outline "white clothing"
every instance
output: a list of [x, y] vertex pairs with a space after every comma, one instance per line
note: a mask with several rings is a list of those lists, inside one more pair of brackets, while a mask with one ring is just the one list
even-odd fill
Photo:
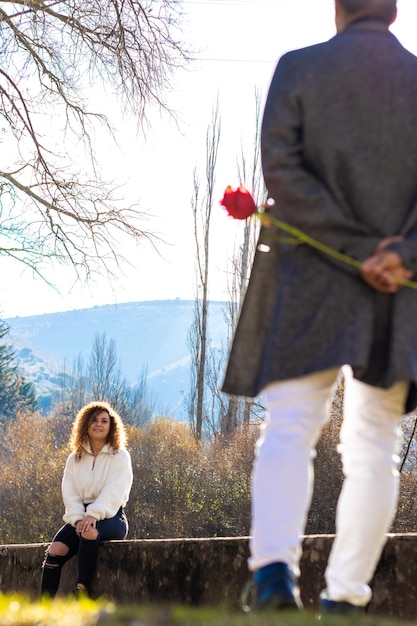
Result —
[[[354, 379], [350, 367], [344, 366], [343, 371], [345, 379], [344, 414], [340, 447], [345, 478], [337, 509], [336, 522], [336, 536], [326, 572], [327, 598], [337, 601], [342, 600], [361, 606], [369, 602], [371, 595], [369, 583], [381, 554], [396, 507], [398, 488], [398, 478], [396, 448], [398, 441], [398, 424], [403, 413], [408, 389], [408, 382], [398, 382], [388, 389], [377, 388]], [[312, 494], [315, 447], [322, 428], [328, 417], [328, 404], [338, 373], [337, 368], [271, 384], [264, 390], [270, 415], [258, 442], [253, 475], [251, 553], [249, 568], [253, 571], [274, 562], [286, 562], [298, 577], [301, 542]]]
[[124, 448], [114, 451], [109, 444], [105, 445], [98, 455], [94, 456], [88, 443], [84, 448], [81, 459], [77, 460], [75, 452], [71, 453], [67, 460], [62, 481], [62, 492], [65, 508], [64, 521], [74, 526], [78, 520], [82, 519], [87, 515], [94, 517], [97, 521], [114, 516], [120, 508], [125, 506], [128, 500], [133, 479], [130, 453]]

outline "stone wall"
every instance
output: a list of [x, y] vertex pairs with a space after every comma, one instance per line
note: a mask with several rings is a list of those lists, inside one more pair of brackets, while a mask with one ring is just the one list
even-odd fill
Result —
[[[93, 597], [103, 595], [117, 602], [136, 603], [182, 603], [190, 605], [223, 605], [236, 609], [240, 607], [240, 592], [250, 577], [247, 570], [248, 538], [234, 538], [114, 541], [101, 544], [97, 569], [92, 592]], [[372, 582], [373, 597], [370, 609], [373, 613], [385, 614], [399, 618], [412, 619], [417, 617], [417, 534], [389, 535], [382, 557]], [[47, 544], [0, 545], [0, 591], [24, 593], [34, 597], [38, 596], [41, 566]], [[323, 574], [327, 558], [334, 536], [318, 535], [305, 537], [303, 545], [301, 588], [304, 605], [314, 611], [319, 593], [324, 586]], [[60, 588], [62, 593], [72, 593], [76, 572], [76, 558], [64, 567]]]

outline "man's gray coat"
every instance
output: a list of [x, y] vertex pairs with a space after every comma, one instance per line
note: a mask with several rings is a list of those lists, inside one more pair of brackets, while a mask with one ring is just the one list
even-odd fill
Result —
[[[262, 132], [262, 155], [264, 176], [269, 196], [275, 199], [271, 214], [335, 249], [360, 261], [371, 256], [379, 242], [386, 237], [402, 235], [405, 241], [392, 245], [410, 269], [417, 270], [417, 58], [405, 50], [382, 21], [366, 19], [354, 23], [327, 42], [284, 55], [278, 64], [266, 103]], [[406, 286], [394, 295], [381, 294], [363, 282], [356, 269], [319, 252], [305, 244], [295, 245], [279, 242], [275, 230], [263, 228], [255, 260], [230, 355], [223, 388], [226, 393], [255, 397], [269, 382], [295, 377], [345, 364], [351, 364], [356, 376], [371, 384], [386, 387], [398, 380], [417, 381], [417, 291]], [[412, 384], [407, 410], [417, 405]]]

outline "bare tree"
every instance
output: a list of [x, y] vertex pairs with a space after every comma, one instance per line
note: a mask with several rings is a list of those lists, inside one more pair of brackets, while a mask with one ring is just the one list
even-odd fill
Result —
[[192, 366], [191, 395], [189, 405], [189, 414], [196, 438], [201, 439], [204, 419], [207, 414], [205, 406], [205, 390], [207, 366], [207, 358], [209, 346], [208, 327], [209, 305], [209, 276], [211, 215], [214, 199], [215, 174], [220, 137], [220, 126], [219, 103], [217, 102], [212, 115], [212, 119], [206, 134], [205, 192], [200, 199], [200, 182], [194, 170], [194, 191], [192, 199], [192, 207], [194, 226], [194, 237], [196, 248], [197, 278], [197, 290], [194, 308], [194, 319], [188, 337], [188, 344], [191, 350]]
[[72, 422], [75, 416], [82, 406], [88, 402], [96, 400], [108, 401], [122, 416], [126, 424], [137, 426], [142, 426], [153, 418], [153, 401], [149, 397], [147, 386], [147, 369], [143, 369], [136, 382], [130, 384], [123, 375], [121, 365], [117, 353], [115, 341], [107, 338], [105, 333], [97, 333], [94, 338], [88, 361], [85, 366], [81, 354], [75, 359], [71, 371], [64, 365], [64, 370], [61, 375], [62, 382], [59, 400], [54, 405], [54, 413]]
[[149, 423], [154, 416], [154, 401], [148, 392], [147, 379], [147, 368], [144, 367], [135, 384], [130, 385], [127, 391], [127, 409], [124, 418], [126, 422], [133, 426], [142, 427], [146, 424]]
[[[259, 232], [259, 223], [252, 219], [247, 219], [244, 224], [242, 241], [230, 260], [231, 270], [229, 274], [229, 299], [225, 307], [225, 319], [228, 330], [228, 351], [231, 343], [238, 318], [239, 312], [245, 296]], [[255, 123], [251, 146], [249, 151], [242, 145], [240, 156], [237, 163], [237, 167], [240, 184], [244, 185], [251, 193], [258, 206], [264, 202], [266, 193], [261, 171], [260, 148], [261, 106], [261, 96], [259, 91], [255, 89]], [[235, 396], [229, 396], [225, 406], [221, 423], [221, 435], [228, 437], [242, 423], [249, 424], [253, 417], [257, 421], [262, 418], [264, 408], [258, 399], [242, 398]]]
[[120, 393], [119, 391], [121, 378], [121, 371], [118, 360], [115, 341], [112, 339], [107, 340], [105, 333], [100, 334], [96, 333], [93, 344], [88, 364], [89, 378], [90, 386], [93, 397], [98, 400], [111, 399], [113, 403], [115, 399]]
[[[237, 320], [241, 304], [245, 295], [259, 231], [257, 220], [245, 220], [242, 240], [232, 257], [228, 283], [229, 299], [224, 308], [224, 315], [228, 334], [225, 347], [217, 348], [212, 345], [208, 328], [209, 311], [210, 224], [217, 160], [217, 155], [220, 138], [219, 105], [218, 101], [206, 137], [206, 191], [200, 199], [201, 184], [194, 171], [194, 191], [192, 201], [194, 224], [194, 234], [196, 246], [198, 290], [194, 305], [194, 319], [188, 335], [188, 344], [191, 354], [191, 385], [186, 407], [197, 439], [201, 438], [203, 427], [208, 435], [230, 438], [239, 425], [262, 421], [264, 413], [264, 406], [260, 400], [225, 395], [220, 391], [227, 356]], [[248, 188], [257, 202], [261, 204], [265, 198], [265, 191], [260, 168], [260, 93], [255, 91], [255, 125], [249, 159], [243, 145], [237, 164], [240, 183]]]
[[109, 94], [119, 99], [139, 120], [143, 120], [147, 106], [154, 104], [165, 108], [163, 93], [173, 70], [187, 62], [187, 52], [179, 41], [180, 5], [179, 0], [64, 0], [23, 0], [14, 2], [0, 1], [0, 52], [2, 60], [0, 71], [0, 141], [2, 145], [0, 164], [0, 254], [21, 262], [43, 276], [45, 260], [71, 264], [77, 275], [89, 275], [94, 271], [107, 271], [124, 258], [119, 252], [118, 237], [124, 233], [136, 239], [153, 237], [142, 227], [144, 215], [134, 206], [125, 206], [112, 181], [101, 181], [100, 162], [95, 153], [95, 141], [99, 124], [107, 134], [113, 133], [105, 114], [91, 109], [92, 89], [104, 89], [103, 103]]
[[59, 399], [55, 404], [54, 411], [59, 414], [61, 418], [65, 417], [67, 421], [72, 422], [75, 416], [80, 409], [84, 405], [90, 400], [89, 389], [89, 383], [88, 376], [86, 372], [83, 358], [80, 353], [73, 361], [70, 368], [65, 361], [60, 377], [61, 383]]

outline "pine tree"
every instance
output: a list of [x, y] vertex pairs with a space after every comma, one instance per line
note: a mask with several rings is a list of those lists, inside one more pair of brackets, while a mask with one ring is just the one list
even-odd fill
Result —
[[9, 328], [5, 322], [0, 321], [0, 422], [4, 422], [15, 418], [18, 413], [24, 410], [28, 410], [32, 411], [36, 410], [36, 398], [34, 389], [32, 384], [26, 381], [25, 377], [19, 369], [14, 351], [9, 344], [3, 341], [8, 334]]

